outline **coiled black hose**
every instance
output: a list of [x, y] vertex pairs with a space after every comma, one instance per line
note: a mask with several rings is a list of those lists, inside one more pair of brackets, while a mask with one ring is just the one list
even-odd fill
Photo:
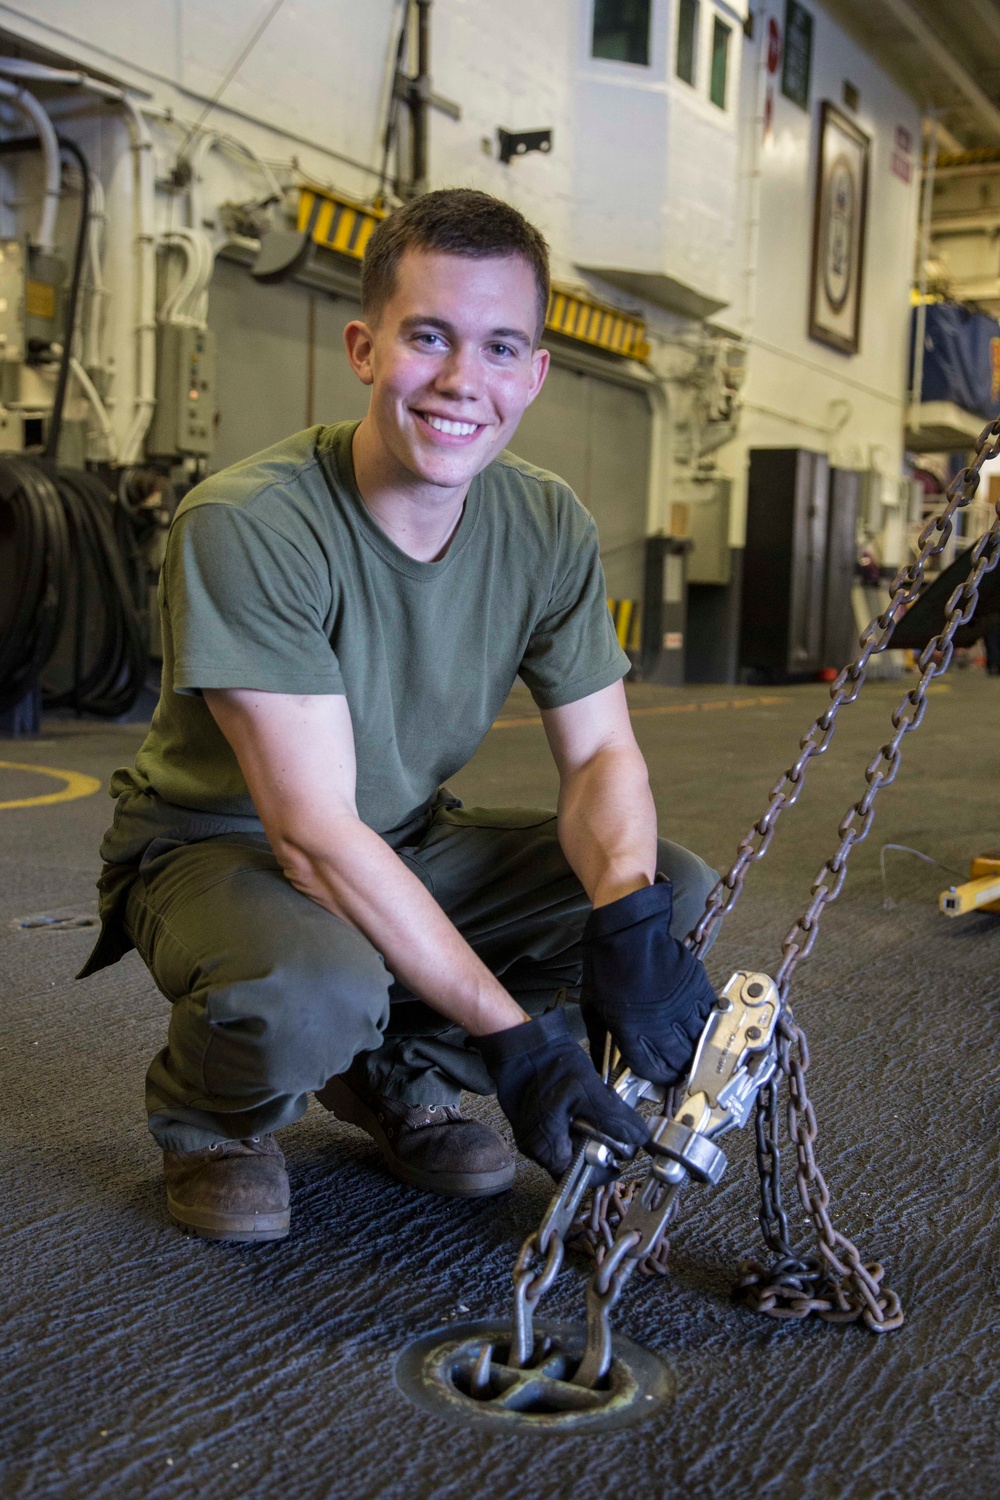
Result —
[[7, 712], [32, 690], [57, 642], [65, 615], [70, 558], [69, 531], [62, 502], [53, 482], [37, 466], [17, 460], [0, 458], [0, 713]]
[[81, 471], [55, 470], [19, 456], [0, 459], [0, 714], [18, 704], [50, 666], [50, 681], [43, 680], [43, 704], [114, 718], [128, 712], [144, 685], [148, 664], [145, 630], [136, 600], [142, 597], [145, 583], [128, 512], [94, 475]]

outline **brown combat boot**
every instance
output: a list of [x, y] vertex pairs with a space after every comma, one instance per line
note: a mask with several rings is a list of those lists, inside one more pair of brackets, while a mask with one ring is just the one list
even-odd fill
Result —
[[472, 1198], [495, 1195], [513, 1186], [515, 1163], [503, 1140], [485, 1124], [462, 1115], [457, 1108], [443, 1105], [411, 1106], [379, 1094], [363, 1093], [356, 1079], [349, 1074], [333, 1077], [316, 1095], [317, 1100], [339, 1119], [358, 1126], [377, 1142], [387, 1169], [400, 1181], [440, 1195]]
[[170, 1216], [185, 1229], [208, 1239], [247, 1242], [278, 1240], [287, 1236], [290, 1222], [289, 1187], [283, 1154], [270, 1134], [243, 1140], [224, 1140], [204, 1149], [187, 1152], [164, 1151], [164, 1171], [167, 1187], [167, 1203]]

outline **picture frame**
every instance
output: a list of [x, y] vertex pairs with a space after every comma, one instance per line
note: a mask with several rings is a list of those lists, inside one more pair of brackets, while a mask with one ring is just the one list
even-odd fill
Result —
[[870, 137], [828, 100], [821, 103], [814, 206], [809, 318], [809, 337], [848, 355], [858, 353], [863, 290], [865, 241], [870, 151]]

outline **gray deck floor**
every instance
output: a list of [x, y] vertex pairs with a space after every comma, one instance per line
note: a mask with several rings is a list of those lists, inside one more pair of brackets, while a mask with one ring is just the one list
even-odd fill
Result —
[[[439, 1324], [506, 1313], [512, 1257], [548, 1198], [548, 1179], [524, 1161], [513, 1193], [478, 1205], [438, 1201], [396, 1184], [379, 1170], [369, 1139], [315, 1108], [282, 1136], [294, 1187], [292, 1235], [279, 1245], [240, 1248], [184, 1238], [166, 1219], [157, 1156], [142, 1119], [142, 1072], [165, 1032], [166, 1007], [135, 955], [85, 983], [72, 981], [93, 934], [16, 928], [13, 920], [31, 913], [92, 910], [97, 845], [111, 806], [103, 794], [45, 807], [0, 810], [0, 1069], [2, 1112], [4, 1357], [0, 1369], [3, 1497], [313, 1497], [463, 1500], [467, 1497], [805, 1497], [809, 1500], [975, 1500], [1000, 1493], [997, 1330], [1000, 917], [978, 914], [949, 923], [935, 909], [946, 874], [900, 853], [887, 855], [892, 909], [884, 910], [878, 851], [886, 841], [916, 846], [964, 874], [971, 856], [999, 844], [1000, 684], [970, 670], [935, 690], [924, 727], [906, 742], [903, 772], [881, 799], [873, 835], [853, 856], [851, 878], [796, 986], [797, 1017], [810, 1034], [820, 1158], [835, 1194], [836, 1218], [904, 1299], [908, 1323], [880, 1339], [860, 1328], [771, 1322], [733, 1305], [728, 1294], [736, 1261], [758, 1247], [751, 1140], [732, 1137], [731, 1168], [719, 1190], [690, 1190], [679, 1218], [668, 1281], [629, 1283], [615, 1324], [673, 1365], [678, 1394], [664, 1414], [610, 1437], [495, 1436], [435, 1419], [412, 1407], [392, 1382], [392, 1357], [408, 1339]], [[816, 688], [635, 690], [638, 734], [649, 759], [664, 831], [725, 864], [826, 692]], [[709, 961], [719, 983], [739, 964], [773, 969], [779, 939], [799, 911], [901, 689], [875, 682], [844, 716], [829, 757], [814, 765], [802, 805], [790, 812]], [[496, 729], [455, 786], [467, 801], [550, 803], [554, 782], [537, 722]], [[139, 728], [53, 722], [39, 741], [0, 742], [0, 759], [107, 776], [138, 747]], [[553, 1319], [582, 1317], [582, 1271], [570, 1264], [545, 1303]], [[32, 772], [0, 769], [0, 801], [57, 788]], [[507, 714], [530, 719], [530, 703], [517, 699]]]

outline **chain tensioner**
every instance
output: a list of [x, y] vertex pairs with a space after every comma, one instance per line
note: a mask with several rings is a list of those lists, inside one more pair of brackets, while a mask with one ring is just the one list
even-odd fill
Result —
[[[682, 1187], [691, 1180], [715, 1186], [727, 1166], [717, 1138], [746, 1123], [754, 1101], [777, 1067], [776, 1027], [781, 1006], [777, 990], [769, 975], [739, 972], [730, 979], [704, 1026], [686, 1084], [674, 1109], [653, 1117], [644, 1149], [649, 1159], [646, 1174], [621, 1221], [608, 1252], [594, 1268], [587, 1287], [586, 1339], [535, 1326], [535, 1311], [562, 1267], [566, 1236], [593, 1179], [618, 1173], [632, 1152], [579, 1119], [572, 1125], [578, 1149], [537, 1230], [525, 1239], [515, 1267], [513, 1332], [499, 1333], [477, 1327], [471, 1337], [421, 1343], [422, 1355], [403, 1388], [433, 1396], [439, 1410], [505, 1419], [513, 1412], [560, 1426], [599, 1425], [647, 1415], [649, 1394], [636, 1376], [635, 1356], [613, 1338], [609, 1317], [627, 1280], [642, 1259], [656, 1253]], [[663, 1093], [625, 1069], [616, 1079], [614, 1089], [630, 1106], [647, 1097], [663, 1106]]]
[[[971, 549], [969, 574], [947, 600], [943, 628], [928, 642], [916, 662], [919, 677], [891, 714], [893, 733], [865, 768], [866, 789], [840, 820], [838, 845], [813, 882], [810, 901], [785, 938], [775, 980], [783, 1007], [777, 1027], [778, 1068], [757, 1101], [756, 1138], [762, 1236], [774, 1258], [769, 1268], [753, 1260], [740, 1263], [736, 1292], [751, 1306], [775, 1318], [803, 1318], [814, 1312], [827, 1321], [863, 1320], [872, 1331], [882, 1333], [902, 1326], [903, 1315], [897, 1295], [881, 1285], [884, 1269], [876, 1262], [864, 1263], [857, 1248], [831, 1221], [829, 1188], [816, 1160], [817, 1119], [805, 1083], [810, 1061], [806, 1035], [793, 1016], [788, 997], [796, 964], [813, 950], [823, 912], [843, 889], [850, 851], [870, 833], [877, 793], [895, 779], [901, 762], [901, 741], [923, 721], [929, 684], [947, 670], [953, 657], [955, 631], [974, 616], [982, 578], [1000, 563], [1000, 501], [995, 520]], [[918, 538], [918, 554], [895, 574], [886, 608], [861, 632], [859, 653], [830, 686], [831, 703], [803, 735], [795, 761], [772, 788], [765, 811], [741, 839], [734, 862], [709, 895], [704, 914], [686, 943], [704, 959], [721, 922], [739, 900], [749, 868], [768, 852], [781, 811], [798, 801], [810, 762], [829, 748], [841, 708], [859, 698], [871, 657], [889, 648], [897, 620], [922, 591], [927, 564], [941, 554], [953, 534], [956, 514], [974, 499], [983, 463], [1000, 456], [1000, 416], [980, 432], [975, 457], [950, 483], [941, 513], [927, 521]], [[638, 1185], [633, 1182], [602, 1187], [573, 1223], [572, 1239], [599, 1261], [608, 1254], [617, 1226], [627, 1214]], [[793, 1250], [782, 1192], [779, 1087], [782, 1077], [788, 1081], [787, 1129], [795, 1148], [797, 1193], [816, 1234], [816, 1254], [805, 1258]], [[642, 1267], [648, 1274], [666, 1274], [666, 1243], [662, 1240], [657, 1255], [645, 1257]]]
[[[655, 1255], [673, 1214], [680, 1191], [691, 1180], [715, 1186], [725, 1172], [726, 1156], [715, 1142], [728, 1131], [744, 1126], [759, 1092], [773, 1077], [778, 1061], [775, 1033], [781, 1007], [777, 988], [767, 974], [740, 971], [731, 977], [704, 1026], [685, 1086], [669, 1108], [652, 1119], [645, 1149], [650, 1158], [606, 1252], [594, 1267], [587, 1288], [587, 1342], [572, 1384], [595, 1389], [608, 1375], [612, 1357], [610, 1315], [630, 1275], [647, 1256]], [[526, 1239], [514, 1270], [514, 1331], [509, 1362], [528, 1366], [538, 1357], [532, 1328], [534, 1309], [555, 1278], [562, 1261], [565, 1241], [583, 1195], [598, 1172], [620, 1171], [626, 1152], [577, 1121], [581, 1144], [537, 1231]], [[627, 1104], [658, 1095], [652, 1086], [625, 1069], [615, 1081], [614, 1088]], [[543, 1255], [546, 1262], [536, 1274], [531, 1267]]]

